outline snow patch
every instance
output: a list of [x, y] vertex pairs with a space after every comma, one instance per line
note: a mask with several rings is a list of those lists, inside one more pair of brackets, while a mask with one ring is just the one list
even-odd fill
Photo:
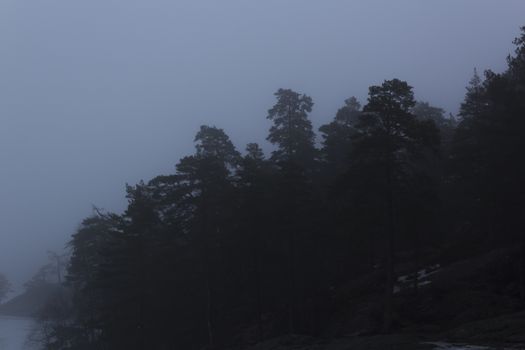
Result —
[[397, 278], [397, 282], [394, 287], [393, 293], [396, 294], [403, 290], [408, 289], [414, 286], [415, 279], [417, 279], [417, 286], [422, 287], [431, 284], [430, 276], [440, 271], [441, 267], [440, 264], [435, 264], [422, 269], [414, 273], [400, 276]]

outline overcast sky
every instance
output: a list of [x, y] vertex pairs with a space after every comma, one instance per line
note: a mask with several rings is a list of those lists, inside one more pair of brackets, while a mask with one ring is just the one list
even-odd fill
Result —
[[330, 120], [346, 98], [353, 95], [365, 103], [368, 86], [396, 77], [408, 81], [414, 88], [417, 97], [456, 114], [474, 67], [503, 71], [506, 57], [513, 49], [512, 41], [525, 21], [525, 0], [437, 0], [430, 1], [243, 0], [0, 0], [0, 269], [19, 287], [45, 259], [47, 249], [61, 250], [84, 216], [90, 215], [92, 205], [119, 212], [125, 207], [124, 185], [172, 171], [178, 158], [193, 151], [193, 137], [199, 125], [206, 123], [223, 127], [241, 150], [250, 141], [263, 142], [270, 124], [264, 117], [273, 103], [273, 93], [280, 87], [291, 88], [312, 96], [315, 106], [311, 116], [316, 127]]

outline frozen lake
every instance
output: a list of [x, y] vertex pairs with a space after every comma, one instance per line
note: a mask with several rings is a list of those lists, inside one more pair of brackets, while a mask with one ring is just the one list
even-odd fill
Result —
[[24, 318], [5, 316], [0, 316], [0, 350], [25, 350], [34, 349], [36, 348], [27, 346], [26, 342], [33, 325], [33, 320], [29, 318]]

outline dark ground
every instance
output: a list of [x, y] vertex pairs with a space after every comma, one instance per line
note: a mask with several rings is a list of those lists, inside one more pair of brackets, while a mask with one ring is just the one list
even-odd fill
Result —
[[[318, 337], [295, 335], [288, 335], [267, 340], [247, 348], [253, 350], [313, 350], [322, 349], [331, 350], [436, 349], [525, 349], [525, 310], [518, 293], [516, 262], [519, 253], [514, 247], [486, 252], [468, 259], [446, 262], [438, 268], [428, 269], [431, 273], [420, 280], [424, 283], [416, 291], [412, 283], [399, 284], [400, 291], [396, 293], [396, 306], [395, 329], [389, 334], [381, 334], [381, 294], [377, 293], [377, 287], [381, 282], [381, 273], [372, 273], [353, 280], [337, 289], [333, 297], [334, 313], [330, 321], [323, 325], [322, 334]], [[398, 276], [407, 273], [401, 269], [397, 272]], [[461, 347], [459, 344], [469, 344], [471, 347]], [[234, 349], [241, 349], [247, 347], [241, 346]], [[455, 348], [450, 344], [458, 344]]]

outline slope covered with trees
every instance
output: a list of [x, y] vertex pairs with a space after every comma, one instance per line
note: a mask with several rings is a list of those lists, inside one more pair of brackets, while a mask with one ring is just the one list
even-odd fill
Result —
[[[278, 89], [267, 119], [272, 123], [267, 139], [276, 148], [268, 159], [257, 144], [249, 143], [244, 153], [239, 152], [223, 129], [202, 125], [195, 138], [195, 152], [179, 160], [175, 172], [127, 188], [128, 208], [122, 215], [98, 211], [84, 220], [70, 242], [72, 255], [66, 281], [70, 296], [56, 325], [48, 324], [46, 344], [50, 349], [213, 349], [240, 348], [284, 334], [330, 336], [411, 332], [442, 330], [457, 325], [440, 306], [451, 296], [481, 295], [476, 308], [495, 294], [508, 303], [486, 313], [485, 317], [522, 310], [525, 302], [525, 200], [523, 151], [525, 147], [525, 30], [515, 42], [517, 51], [508, 58], [508, 69], [501, 73], [486, 71], [483, 78], [476, 74], [470, 83], [457, 121], [427, 103], [415, 101], [412, 86], [397, 78], [369, 88], [368, 99], [363, 106], [353, 97], [347, 99], [331, 122], [320, 127], [319, 148], [309, 115], [314, 105], [312, 97], [287, 89]], [[486, 271], [477, 280], [470, 271]], [[479, 315], [466, 317], [465, 322], [483, 318]], [[456, 314], [463, 312], [463, 305], [457, 305]], [[453, 294], [467, 289], [472, 294]], [[464, 286], [469, 277], [477, 281]]]

